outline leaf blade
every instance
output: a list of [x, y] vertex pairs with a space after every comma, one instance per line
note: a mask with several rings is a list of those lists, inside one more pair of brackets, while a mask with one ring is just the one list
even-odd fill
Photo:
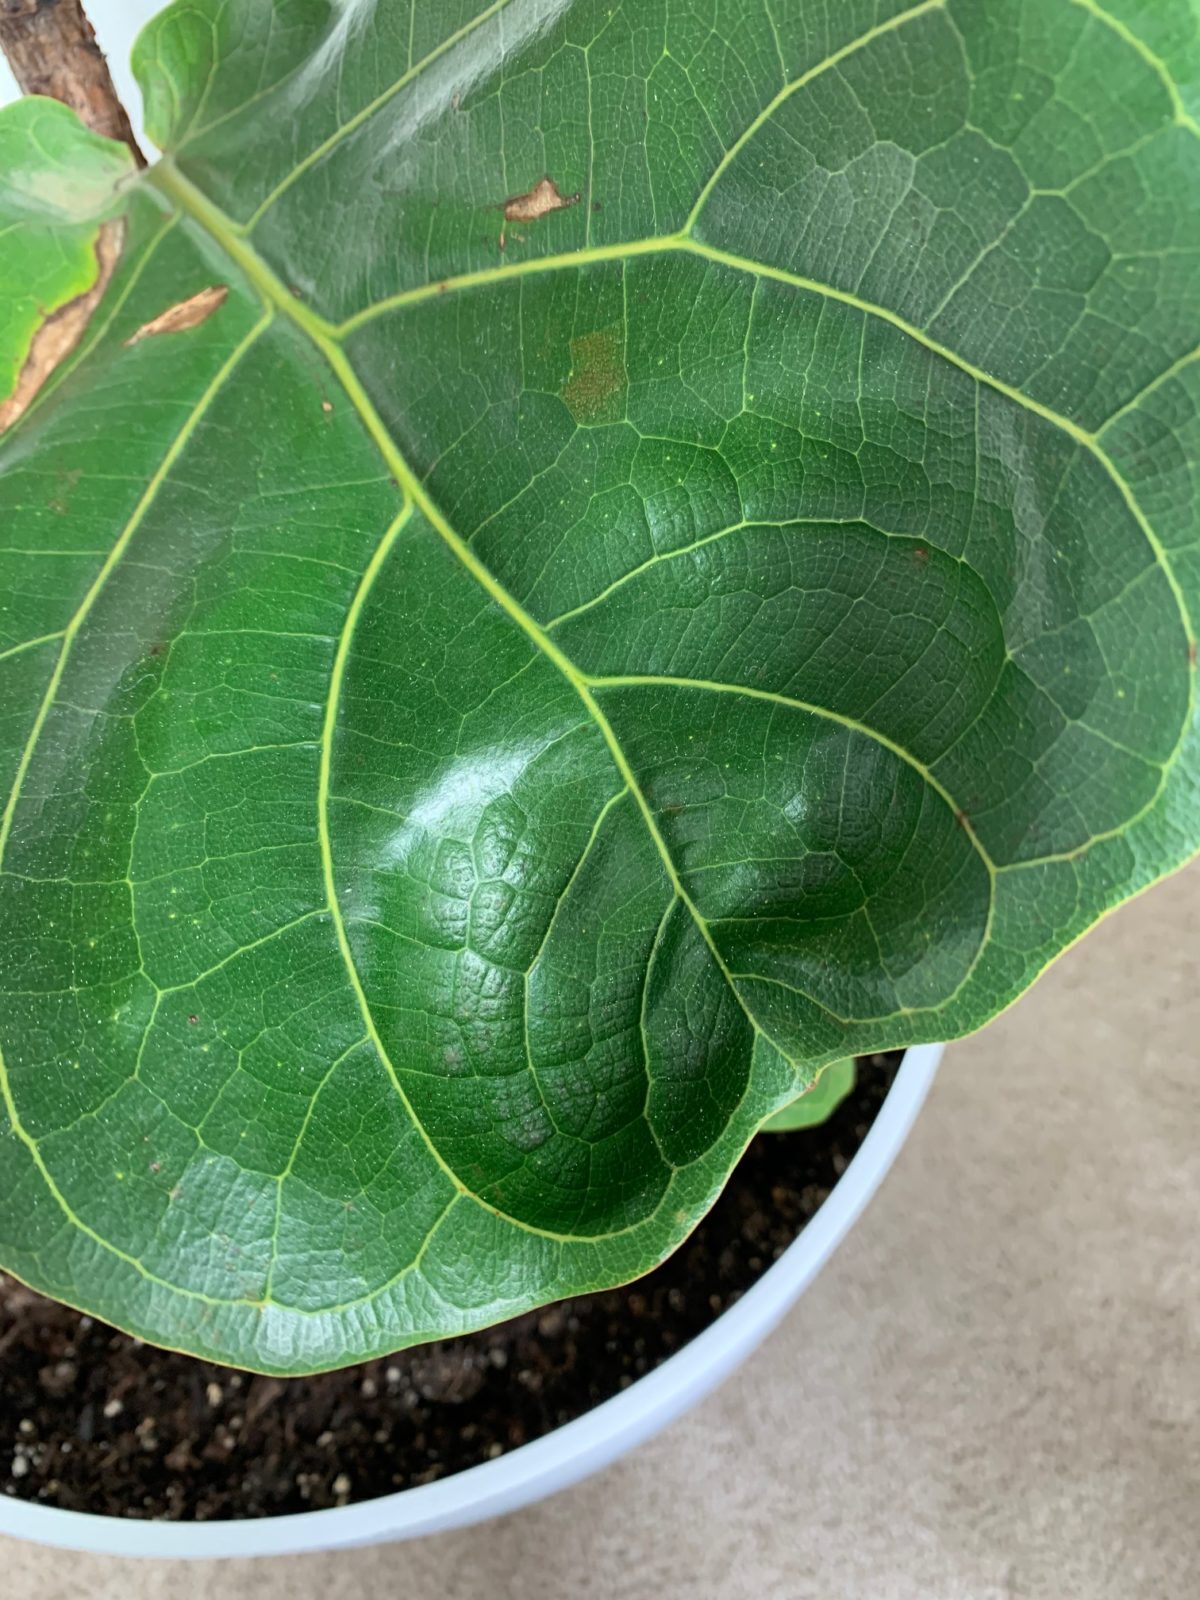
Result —
[[[626, 17], [514, 1], [478, 17], [405, 11], [372, 65], [311, 6], [253, 80], [212, 60], [184, 95], [181, 151], [132, 202], [136, 262], [105, 302], [110, 323], [28, 428], [0, 483], [29, 520], [29, 487], [76, 451], [92, 397], [122, 397], [152, 377], [170, 404], [119, 447], [144, 483], [183, 390], [201, 388], [267, 305], [272, 319], [162, 480], [114, 563], [117, 487], [90, 457], [74, 570], [51, 597], [27, 582], [28, 616], [1, 666], [21, 707], [4, 855], [6, 1189], [22, 1198], [1, 1243], [14, 1270], [147, 1336], [277, 1372], [333, 1366], [643, 1271], [687, 1233], [750, 1135], [829, 1060], [977, 1027], [1101, 913], [1196, 851], [1196, 752], [1188, 609], [1197, 582], [1190, 398], [1198, 311], [1163, 221], [1196, 179], [1180, 160], [1137, 165], [1184, 130], [1149, 61], [1073, 0], [1042, 19], [1063, 86], [1037, 114], [1062, 125], [1083, 90], [1071, 52], [1130, 91], [1123, 109], [1105, 87], [1106, 148], [1001, 126], [1008, 100], [961, 63], [1005, 49], [1015, 7], [847, 7], [827, 39], [811, 6], [742, 18], [760, 49], [745, 80], [681, 19], [674, 62], [638, 68], [659, 98], [634, 142], [650, 178], [613, 186], [611, 130], [624, 127], [612, 62], [633, 60]], [[994, 361], [983, 321], [942, 321], [978, 268], [948, 248], [941, 278], [890, 244], [915, 188], [869, 186], [907, 126], [911, 172], [937, 187], [939, 143], [970, 154], [972, 129], [951, 123], [970, 107], [1032, 168], [1067, 155], [1085, 229], [1150, 239], [1162, 272], [1153, 307], [1137, 260], [1122, 335], [1089, 388], [1076, 332], [1057, 312], [1062, 253], [1029, 257], [1018, 188], [967, 194], [1010, 281], [1034, 259], [1030, 304], [1060, 377], [1030, 382], [1019, 337]], [[850, 85], [862, 89], [880, 125], [849, 166], [864, 254], [783, 256], [821, 209], [773, 180], [859, 136], [854, 110], [806, 156], [795, 135]], [[416, 116], [447, 152], [504, 106], [512, 177], [483, 155], [442, 183], [409, 133]], [[119, 342], [162, 309], [229, 278], [221, 316], [128, 351]], [[582, 201], [532, 218], [499, 256], [500, 205], [544, 181]], [[337, 182], [343, 235], [371, 248], [330, 273], [312, 230]], [[308, 51], [341, 58], [348, 111], [331, 122]], [[229, 158], [251, 123], [265, 130], [261, 173]], [[557, 85], [537, 115], [549, 143], [529, 144], [530, 84]], [[481, 68], [494, 44], [505, 68], [497, 95], [473, 93]], [[1118, 204], [1131, 172], [1150, 196], [1136, 214]], [[160, 259], [163, 193], [182, 208]], [[170, 11], [142, 55], [172, 52]], [[122, 580], [75, 610], [105, 567]], [[277, 135], [295, 124], [308, 147], [282, 155]], [[379, 187], [399, 149], [408, 186]], [[587, 125], [557, 115], [586, 89]], [[420, 264], [395, 233], [431, 241]], [[29, 535], [54, 557], [40, 510]]]

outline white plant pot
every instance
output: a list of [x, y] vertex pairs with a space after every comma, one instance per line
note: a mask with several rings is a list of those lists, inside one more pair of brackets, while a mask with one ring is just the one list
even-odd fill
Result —
[[820, 1269], [870, 1200], [902, 1146], [932, 1082], [944, 1047], [928, 1045], [908, 1050], [876, 1121], [827, 1200], [780, 1259], [726, 1312], [675, 1355], [622, 1392], [550, 1434], [499, 1457], [435, 1482], [343, 1507], [242, 1521], [156, 1522], [78, 1513], [0, 1496], [0, 1534], [106, 1555], [176, 1558], [282, 1555], [402, 1539], [452, 1529], [524, 1507], [596, 1472], [664, 1427], [715, 1388], [770, 1332]]

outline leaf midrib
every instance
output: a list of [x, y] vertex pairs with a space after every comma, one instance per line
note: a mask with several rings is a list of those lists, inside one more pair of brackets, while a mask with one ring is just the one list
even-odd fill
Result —
[[[715, 962], [756, 1036], [763, 1036], [794, 1068], [797, 1064], [763, 1028], [741, 994], [707, 924], [683, 882], [644, 793], [611, 724], [595, 698], [584, 675], [491, 572], [445, 518], [389, 432], [342, 347], [324, 321], [302, 306], [248, 241], [241, 237], [224, 214], [166, 159], [147, 176], [150, 182], [191, 216], [237, 264], [269, 305], [298, 327], [322, 354], [409, 503], [415, 506], [479, 584], [571, 684], [597, 728], [622, 779], [636, 803], [676, 895], [687, 908]], [[360, 978], [353, 966], [348, 937], [342, 928], [338, 938], [357, 993], [370, 1021]], [[327, 883], [332, 908], [337, 905], [329, 864]], [[404, 1095], [393, 1068], [392, 1075], [398, 1091]]]
[[[298, 178], [458, 42], [504, 9], [509, 0], [496, 0], [405, 73], [294, 167], [243, 224], [225, 215], [175, 169], [169, 157], [155, 171], [176, 182], [180, 203], [211, 230], [230, 254], [235, 243], [245, 249], [247, 274], [263, 289], [270, 279], [274, 302], [324, 349], [326, 341], [339, 344], [357, 327], [390, 309], [455, 290], [533, 273], [674, 250], [694, 253], [735, 270], [771, 279], [840, 301], [868, 315], [885, 320], [938, 356], [1067, 433], [1097, 459], [1117, 489], [1163, 571], [1194, 653], [1196, 634], [1188, 604], [1165, 549], [1129, 486], [1100, 441], [1107, 429], [1175, 371], [1200, 354], [1194, 351], [1174, 362], [1092, 432], [982, 369], [894, 312], [847, 291], [707, 245], [693, 232], [714, 189], [743, 149], [791, 96], [874, 42], [937, 10], [949, 18], [946, 0], [921, 0], [861, 33], [783, 84], [726, 148], [698, 194], [682, 226], [675, 233], [524, 261], [429, 283], [381, 300], [335, 325], [297, 305], [294, 297], [275, 298], [282, 285], [248, 240], [257, 221]], [[1200, 124], [1187, 112], [1179, 88], [1163, 60], [1134, 32], [1095, 0], [1063, 0], [1109, 30], [1153, 71], [1165, 89], [1175, 123], [1200, 138]], [[1188, 704], [1178, 740], [1149, 805], [1158, 799], [1195, 711], [1196, 673], [1188, 672]], [[504, 608], [536, 629], [533, 619], [508, 596]], [[209, 221], [188, 200], [188, 194], [207, 211]], [[418, 482], [405, 463], [406, 476]]]
[[[789, 1062], [792, 1058], [765, 1032], [742, 995], [706, 921], [684, 885], [647, 800], [612, 727], [592, 692], [593, 684], [487, 568], [441, 513], [379, 416], [341, 343], [345, 335], [367, 319], [362, 314], [337, 327], [299, 303], [232, 221], [166, 159], [147, 178], [205, 229], [237, 264], [267, 301], [303, 332], [325, 358], [404, 493], [482, 587], [572, 685], [601, 734], [620, 775], [639, 808], [675, 893], [687, 908], [730, 989], [756, 1034], [765, 1037]], [[1117, 488], [1168, 582], [1189, 642], [1195, 636], [1187, 603], [1165, 550], [1129, 487], [1100, 441], [1100, 437], [972, 363], [893, 312], [849, 292], [721, 250], [687, 234], [674, 234], [497, 267], [412, 291], [372, 310], [442, 294], [450, 290], [522, 276], [529, 273], [645, 254], [686, 251], [738, 271], [771, 278], [841, 302], [891, 325], [971, 377], [1066, 433], [1095, 458]], [[1179, 753], [1194, 712], [1196, 674], [1189, 672], [1188, 703], [1177, 743], [1143, 812], [1157, 802]], [[971, 841], [989, 873], [989, 930], [995, 906], [996, 866], [972, 832]], [[913, 765], [911, 754], [863, 724], [862, 731]], [[959, 815], [962, 809], [938, 784], [934, 787]], [[344, 936], [343, 956], [351, 966], [348, 938]], [[362, 982], [352, 973], [358, 991]]]

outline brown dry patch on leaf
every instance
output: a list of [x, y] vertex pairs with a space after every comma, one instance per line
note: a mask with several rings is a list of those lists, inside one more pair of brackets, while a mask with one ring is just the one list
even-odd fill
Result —
[[620, 421], [623, 411], [621, 401], [627, 383], [622, 332], [619, 327], [610, 327], [573, 339], [570, 344], [571, 368], [561, 396], [577, 424]]
[[211, 285], [185, 300], [174, 305], [137, 329], [125, 342], [126, 346], [131, 346], [146, 338], [185, 331], [200, 325], [223, 304], [228, 295], [228, 287], [224, 285]]
[[41, 388], [55, 370], [77, 347], [111, 279], [122, 250], [125, 232], [125, 222], [118, 220], [102, 224], [94, 247], [98, 268], [97, 277], [91, 288], [49, 315], [35, 334], [13, 393], [0, 404], [0, 433], [6, 431], [26, 411]]
[[567, 208], [578, 203], [582, 197], [580, 192], [570, 195], [562, 195], [553, 179], [547, 176], [541, 179], [527, 192], [510, 198], [504, 202], [502, 208], [505, 219], [511, 222], [527, 222], [536, 220], [551, 212]]

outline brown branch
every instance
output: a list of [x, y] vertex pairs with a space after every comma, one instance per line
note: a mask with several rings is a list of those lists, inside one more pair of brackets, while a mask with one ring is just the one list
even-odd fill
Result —
[[107, 65], [79, 0], [0, 0], [0, 45], [23, 92], [52, 97], [72, 107], [87, 126], [102, 135], [126, 143], [139, 166], [145, 167], [146, 161], [136, 141], [128, 117], [116, 93]]

